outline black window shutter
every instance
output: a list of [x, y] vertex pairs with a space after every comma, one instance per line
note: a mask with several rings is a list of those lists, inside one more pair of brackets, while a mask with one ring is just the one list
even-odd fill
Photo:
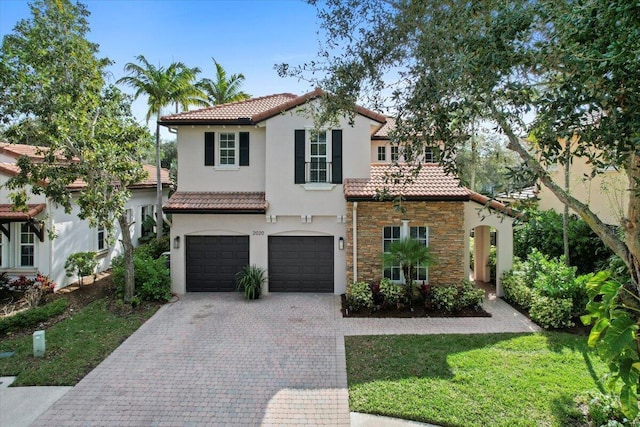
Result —
[[342, 150], [342, 130], [332, 130], [332, 184], [341, 184], [343, 179]]
[[239, 132], [239, 166], [249, 166], [249, 132]]
[[204, 149], [204, 166], [214, 166], [215, 152], [214, 144], [214, 140], [215, 132], [205, 132]]
[[305, 130], [295, 130], [295, 150], [294, 154], [295, 160], [295, 169], [294, 182], [297, 184], [301, 184], [305, 183]]

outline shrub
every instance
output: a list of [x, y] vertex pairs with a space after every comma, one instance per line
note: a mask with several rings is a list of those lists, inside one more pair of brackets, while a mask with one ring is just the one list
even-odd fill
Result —
[[237, 290], [243, 292], [246, 299], [249, 300], [257, 299], [260, 297], [263, 283], [266, 281], [265, 270], [255, 265], [250, 266], [246, 266], [236, 274]]
[[[135, 294], [140, 300], [147, 301], [158, 301], [165, 302], [171, 300], [171, 284], [170, 273], [163, 258], [155, 259], [143, 252], [134, 254]], [[125, 269], [123, 256], [118, 256], [112, 262], [112, 275], [113, 281], [118, 287], [117, 291], [120, 296], [124, 293], [124, 283], [125, 285], [124, 273]]]
[[[531, 218], [514, 232], [514, 254], [522, 259], [526, 258], [530, 251], [535, 248], [549, 257], [556, 258], [563, 254], [563, 220], [562, 215], [552, 210], [544, 211], [531, 210], [527, 212]], [[578, 272], [582, 274], [598, 270], [611, 254], [611, 252], [584, 221], [575, 215], [571, 215], [569, 221], [569, 241], [571, 265], [576, 266]]]
[[20, 275], [19, 277], [10, 282], [10, 287], [11, 287], [15, 290], [21, 292], [25, 292], [34, 285], [35, 281], [32, 279], [27, 278], [25, 275]]
[[383, 278], [379, 285], [379, 294], [382, 296], [384, 304], [394, 305], [398, 306], [406, 302], [407, 294], [406, 290], [404, 285], [394, 283], [387, 278]]
[[558, 260], [551, 260], [543, 259], [533, 283], [533, 287], [539, 291], [542, 295], [555, 298], [572, 298], [574, 294], [575, 278], [575, 267], [568, 267], [565, 263], [563, 256]]
[[573, 301], [569, 298], [557, 298], [549, 297], [534, 293], [531, 306], [529, 313], [531, 319], [539, 325], [546, 329], [568, 327], [574, 326], [574, 323], [571, 321], [572, 317]]
[[67, 307], [67, 302], [66, 298], [59, 298], [51, 302], [40, 307], [30, 309], [26, 311], [23, 311], [11, 316], [0, 319], [0, 334], [4, 334], [23, 328], [28, 328], [36, 326], [40, 323], [45, 321], [64, 312]]
[[348, 305], [354, 310], [358, 310], [362, 308], [372, 308], [374, 304], [373, 301], [373, 292], [371, 288], [368, 283], [364, 282], [356, 282], [351, 284], [347, 290], [345, 297]]
[[524, 269], [524, 265], [520, 260], [516, 260], [512, 269], [503, 273], [501, 281], [505, 299], [510, 302], [516, 304], [524, 309], [529, 309], [531, 305], [532, 291], [526, 284], [526, 277]]
[[474, 307], [479, 306], [482, 302], [484, 298], [485, 294], [484, 290], [473, 287], [475, 286], [468, 280], [464, 280], [459, 288], [458, 295], [458, 300], [457, 304], [460, 309], [468, 307]]
[[70, 255], [67, 260], [64, 266], [68, 277], [72, 277], [74, 274], [78, 276], [80, 285], [83, 285], [83, 277], [93, 275], [93, 279], [95, 282], [95, 269], [99, 262], [96, 256], [96, 252], [78, 252]]
[[585, 395], [580, 396], [576, 399], [579, 405], [583, 407], [583, 411], [585, 414], [585, 420], [587, 426], [610, 427], [640, 427], [640, 416], [633, 420], [629, 420], [622, 414], [619, 397], [607, 394], [591, 392]]
[[157, 239], [154, 234], [154, 238], [147, 243], [141, 245], [134, 249], [136, 253], [146, 254], [155, 259], [159, 259], [163, 252], [166, 252], [170, 250], [170, 240], [168, 235], [163, 235], [161, 239]]

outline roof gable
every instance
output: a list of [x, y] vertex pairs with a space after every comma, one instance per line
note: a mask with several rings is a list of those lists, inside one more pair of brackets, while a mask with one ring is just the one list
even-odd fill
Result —
[[[228, 124], [247, 125], [256, 124], [282, 113], [298, 107], [314, 99], [324, 96], [323, 90], [317, 89], [304, 95], [298, 96], [288, 93], [266, 96], [237, 102], [218, 105], [211, 107], [161, 117], [159, 124], [164, 125]], [[356, 105], [356, 113], [382, 124], [387, 120], [386, 116]]]

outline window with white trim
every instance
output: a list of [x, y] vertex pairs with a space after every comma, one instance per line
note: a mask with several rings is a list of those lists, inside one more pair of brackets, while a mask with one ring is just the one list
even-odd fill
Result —
[[[389, 253], [389, 248], [392, 243], [401, 239], [401, 226], [385, 226], [383, 229], [383, 253]], [[396, 281], [401, 281], [401, 269], [399, 265], [395, 266], [384, 266], [384, 277]]]
[[324, 183], [329, 182], [328, 166], [327, 159], [328, 152], [327, 145], [327, 134], [326, 130], [321, 130], [319, 131], [313, 130], [309, 132], [310, 159], [309, 166], [309, 182], [316, 183]]
[[424, 163], [436, 163], [438, 162], [437, 155], [437, 150], [433, 147], [425, 147], [424, 158]]
[[155, 228], [154, 226], [156, 218], [155, 219], [154, 211], [155, 205], [146, 205], [141, 207], [141, 213], [140, 217], [141, 227], [141, 231], [140, 236], [143, 237], [150, 234], [153, 234]]
[[20, 227], [19, 262], [19, 267], [31, 267], [35, 266], [35, 235], [26, 223], [22, 223]]
[[97, 232], [97, 250], [99, 251], [103, 251], [107, 249], [107, 240], [106, 231], [104, 227], [98, 227]]
[[[403, 226], [387, 226], [383, 227], [383, 253], [389, 253], [389, 248], [392, 243], [407, 238], [411, 238], [420, 242], [427, 247], [429, 246], [429, 228], [425, 226], [408, 226], [408, 221], [403, 221]], [[385, 266], [383, 274], [385, 278], [391, 279], [393, 281], [402, 281], [402, 270], [399, 264], [395, 266]], [[416, 266], [414, 280], [423, 281], [428, 281], [428, 267], [419, 265]]]
[[391, 146], [391, 161], [394, 162], [399, 160], [400, 154], [399, 150], [399, 146]]
[[386, 161], [386, 146], [378, 146], [377, 149], [377, 160], [382, 162]]
[[237, 166], [237, 150], [238, 146], [236, 140], [236, 133], [219, 133], [219, 142], [218, 147], [219, 165], [224, 166]]
[[6, 258], [4, 254], [5, 246], [6, 246], [4, 241], [5, 237], [3, 233], [0, 232], [0, 267], [4, 267], [5, 258]]

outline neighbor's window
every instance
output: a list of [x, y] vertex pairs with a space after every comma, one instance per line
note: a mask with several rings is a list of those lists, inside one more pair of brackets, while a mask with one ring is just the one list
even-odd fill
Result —
[[324, 183], [328, 182], [327, 146], [327, 132], [323, 130], [324, 131], [310, 131], [309, 135], [310, 153], [309, 176], [308, 182], [317, 183]]
[[219, 137], [219, 163], [221, 166], [230, 165], [236, 165], [236, 150], [237, 146], [236, 141], [236, 133], [221, 133]]
[[100, 251], [105, 250], [107, 247], [106, 236], [106, 232], [104, 227], [99, 227], [97, 231], [97, 250]]
[[399, 159], [399, 147], [397, 146], [391, 146], [391, 161], [398, 161]]
[[437, 150], [432, 147], [426, 147], [425, 150], [424, 159], [424, 163], [435, 163], [438, 161], [436, 151]]
[[35, 234], [31, 231], [26, 223], [22, 223], [20, 230], [20, 267], [33, 267], [35, 264]]
[[143, 237], [153, 233], [155, 224], [154, 211], [154, 205], [147, 205], [141, 207], [141, 213], [140, 217], [141, 225], [141, 237]]
[[386, 146], [378, 146], [377, 149], [377, 160], [380, 161], [386, 161]]

